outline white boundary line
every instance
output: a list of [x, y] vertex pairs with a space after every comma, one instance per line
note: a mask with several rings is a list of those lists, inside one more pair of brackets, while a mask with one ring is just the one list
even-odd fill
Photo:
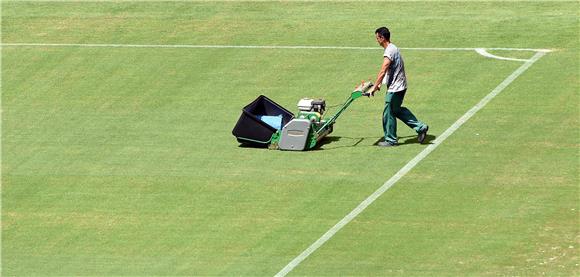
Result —
[[[206, 48], [210, 49], [214, 48], [221, 49], [226, 49], [230, 48], [235, 49], [325, 49], [348, 50], [372, 50], [381, 51], [381, 47], [366, 47], [344, 46], [302, 46], [298, 45], [294, 46], [274, 45], [197, 45], [183, 44], [179, 45], [149, 44], [81, 44], [73, 43], [69, 44], [61, 43], [2, 43], [1, 46], [13, 46], [17, 47], [21, 46], [36, 47], [98, 47], [121, 48]], [[518, 51], [545, 52], [550, 52], [553, 50], [547, 49], [517, 48], [451, 48], [410, 48], [402, 47], [399, 49], [410, 50], [437, 51], [477, 51], [478, 49], [495, 50]]]
[[279, 272], [274, 276], [279, 277], [285, 276], [315, 251], [331, 238], [340, 230], [362, 212], [378, 198], [411, 170], [422, 160], [438, 147], [444, 141], [459, 128], [476, 113], [480, 110], [501, 92], [519, 76], [526, 71], [529, 67], [547, 53], [545, 52], [537, 52], [532, 58], [527, 61], [510, 75], [478, 103], [467, 112], [453, 124], [430, 145], [423, 150], [373, 193], [323, 235], [289, 263]]
[[529, 60], [530, 59], [524, 59], [510, 58], [494, 55], [486, 51], [487, 50], [483, 48], [479, 48], [474, 50], [481, 55], [486, 57], [501, 60], [514, 61], [518, 61], [525, 62]]

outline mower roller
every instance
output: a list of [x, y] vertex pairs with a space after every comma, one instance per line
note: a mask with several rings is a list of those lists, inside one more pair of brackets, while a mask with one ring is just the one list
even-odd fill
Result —
[[319, 141], [332, 132], [334, 124], [340, 115], [357, 99], [363, 96], [370, 96], [369, 90], [373, 87], [373, 82], [364, 82], [357, 86], [346, 101], [334, 115], [330, 117], [324, 117], [326, 108], [326, 104], [324, 99], [315, 99], [303, 98], [298, 103], [299, 112], [296, 116], [263, 95], [245, 107], [232, 133], [241, 144], [248, 145], [266, 147], [270, 149], [275, 149], [295, 151], [301, 151], [315, 148]]

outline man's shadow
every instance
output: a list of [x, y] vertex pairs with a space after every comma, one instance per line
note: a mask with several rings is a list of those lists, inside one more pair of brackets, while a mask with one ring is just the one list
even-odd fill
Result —
[[[418, 139], [417, 136], [405, 136], [403, 137], [399, 137], [399, 142], [397, 145], [401, 146], [411, 144], [420, 144]], [[422, 144], [433, 144], [433, 142], [437, 137], [433, 135], [427, 134], [425, 137], [425, 139]], [[382, 138], [377, 139], [373, 145], [378, 145], [380, 141], [381, 142], [385, 141], [385, 137], [380, 137]]]
[[[411, 135], [409, 136], [399, 137], [399, 140], [398, 145], [419, 144], [418, 137], [415, 135]], [[423, 143], [421, 144], [433, 144], [432, 141], [436, 139], [436, 136], [428, 134], [427, 134]], [[375, 143], [374, 145], [376, 145], [380, 142], [384, 141], [384, 138], [379, 138]]]

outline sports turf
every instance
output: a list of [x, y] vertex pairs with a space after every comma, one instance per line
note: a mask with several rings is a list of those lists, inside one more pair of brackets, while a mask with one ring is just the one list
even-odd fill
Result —
[[[373, 145], [381, 136], [382, 97], [358, 99], [337, 122], [334, 132], [319, 151], [287, 152], [239, 147], [230, 133], [244, 106], [262, 93], [292, 111], [301, 97], [325, 97], [330, 105], [342, 104], [358, 80], [374, 77], [381, 61], [380, 50], [300, 49], [210, 49], [43, 47], [3, 46], [2, 51], [2, 269], [3, 275], [187, 275], [270, 276], [276, 273], [426, 147], [417, 143], [413, 132], [401, 124], [399, 134], [404, 145], [394, 149], [379, 149]], [[373, 35], [374, 28], [388, 24], [399, 47], [512, 47], [557, 49], [538, 61], [385, 194], [299, 266], [290, 275], [449, 275], [578, 275], [579, 219], [579, 67], [577, 2], [241, 2], [30, 2], [2, 1], [2, 43], [47, 43], [376, 46]], [[523, 63], [485, 58], [472, 51], [423, 51], [403, 50], [411, 87], [404, 103], [431, 126], [431, 142]], [[529, 59], [534, 52], [489, 51], [501, 56]]]

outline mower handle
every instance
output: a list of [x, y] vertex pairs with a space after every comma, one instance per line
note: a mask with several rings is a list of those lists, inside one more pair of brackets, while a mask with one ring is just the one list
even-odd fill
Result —
[[335, 115], [327, 121], [326, 122], [317, 132], [318, 134], [322, 132], [331, 126], [333, 125], [336, 120], [340, 115], [354, 100], [363, 96], [365, 96], [370, 97], [370, 93], [369, 90], [375, 85], [370, 81], [369, 81], [361, 83], [359, 86], [358, 85], [347, 100]]
[[370, 97], [371, 96], [370, 91], [374, 85], [371, 81], [366, 81], [368, 82], [363, 82], [358, 86], [355, 88], [354, 92], [361, 92], [361, 95], [364, 96]]

